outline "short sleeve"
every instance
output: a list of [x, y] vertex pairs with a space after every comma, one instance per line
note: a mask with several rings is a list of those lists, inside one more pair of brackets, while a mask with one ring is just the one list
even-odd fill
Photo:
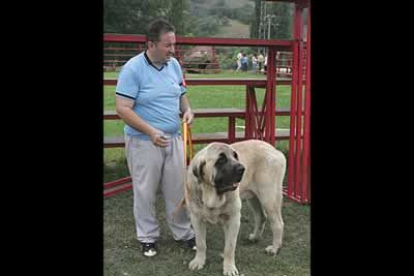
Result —
[[140, 91], [138, 75], [136, 71], [132, 69], [132, 67], [127, 64], [121, 69], [119, 76], [118, 75], [118, 80], [116, 88], [116, 95], [119, 96], [135, 100], [138, 94], [139, 89]]
[[185, 94], [187, 90], [187, 88], [185, 80], [183, 76], [182, 70], [180, 65], [178, 61], [176, 60], [175, 59], [174, 63], [176, 70], [175, 70], [177, 74], [179, 82], [179, 84], [181, 91], [181, 96]]

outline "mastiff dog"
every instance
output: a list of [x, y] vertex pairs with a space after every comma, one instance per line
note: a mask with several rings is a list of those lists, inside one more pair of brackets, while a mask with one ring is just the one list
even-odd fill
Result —
[[235, 250], [240, 226], [241, 208], [241, 200], [245, 198], [254, 216], [254, 230], [249, 236], [249, 240], [256, 241], [261, 238], [267, 218], [269, 220], [273, 235], [273, 243], [264, 249], [268, 254], [277, 254], [282, 244], [282, 240], [284, 224], [281, 212], [283, 195], [282, 190], [282, 185], [286, 169], [286, 159], [284, 154], [267, 143], [259, 140], [248, 140], [229, 145], [222, 143], [212, 143], [198, 152], [194, 157], [187, 171], [185, 191], [185, 202], [189, 211], [191, 220], [196, 236], [196, 243], [197, 249], [195, 257], [189, 264], [190, 270], [198, 270], [203, 268], [206, 260], [206, 227], [208, 223], [222, 225], [224, 232], [223, 275], [239, 275], [235, 263]]

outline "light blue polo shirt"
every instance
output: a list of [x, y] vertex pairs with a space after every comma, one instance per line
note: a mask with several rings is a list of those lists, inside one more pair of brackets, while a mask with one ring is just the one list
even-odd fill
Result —
[[[124, 98], [136, 100], [132, 109], [145, 121], [153, 127], [164, 132], [176, 136], [180, 128], [180, 99], [182, 95], [186, 93], [186, 88], [183, 82], [183, 75], [180, 65], [176, 59], [172, 58], [160, 68], [155, 67], [147, 56], [146, 52], [142, 52], [128, 61], [123, 67], [119, 75], [116, 90], [116, 95]], [[125, 124], [124, 132], [129, 135], [145, 140], [150, 140], [149, 136]]]

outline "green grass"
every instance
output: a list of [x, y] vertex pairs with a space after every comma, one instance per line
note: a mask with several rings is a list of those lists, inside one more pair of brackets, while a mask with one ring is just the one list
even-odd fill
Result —
[[[207, 259], [205, 267], [201, 271], [193, 272], [188, 269], [188, 263], [194, 258], [194, 253], [186, 250], [175, 244], [165, 220], [164, 201], [161, 194], [157, 194], [157, 216], [161, 229], [161, 236], [158, 242], [159, 244], [160, 254], [152, 259], [147, 259], [141, 255], [139, 244], [136, 239], [132, 209], [132, 192], [129, 191], [104, 200], [104, 276], [169, 275], [191, 276], [198, 275], [222, 275], [222, 258], [218, 255], [222, 252], [224, 245], [223, 232], [221, 227], [217, 225], [209, 225], [207, 233]], [[277, 256], [270, 256], [265, 254], [264, 248], [271, 244], [272, 234], [269, 225], [266, 225], [262, 240], [256, 243], [252, 243], [247, 240], [248, 234], [253, 230], [253, 218], [246, 205], [243, 205], [241, 225], [236, 250], [236, 264], [240, 275], [251, 276], [306, 276], [310, 275], [310, 226], [309, 206], [301, 205], [285, 200], [282, 211], [285, 224], [284, 236], [282, 249]]]

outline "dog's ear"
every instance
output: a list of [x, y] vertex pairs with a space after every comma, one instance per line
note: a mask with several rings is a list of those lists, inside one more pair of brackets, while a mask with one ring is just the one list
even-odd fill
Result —
[[233, 157], [237, 160], [239, 160], [238, 155], [236, 151], [233, 151]]
[[197, 165], [193, 166], [193, 167], [192, 171], [194, 176], [196, 176], [199, 181], [203, 179], [204, 173], [203, 169], [206, 163], [206, 161], [202, 160], [204, 161], [200, 161], [198, 167]]

